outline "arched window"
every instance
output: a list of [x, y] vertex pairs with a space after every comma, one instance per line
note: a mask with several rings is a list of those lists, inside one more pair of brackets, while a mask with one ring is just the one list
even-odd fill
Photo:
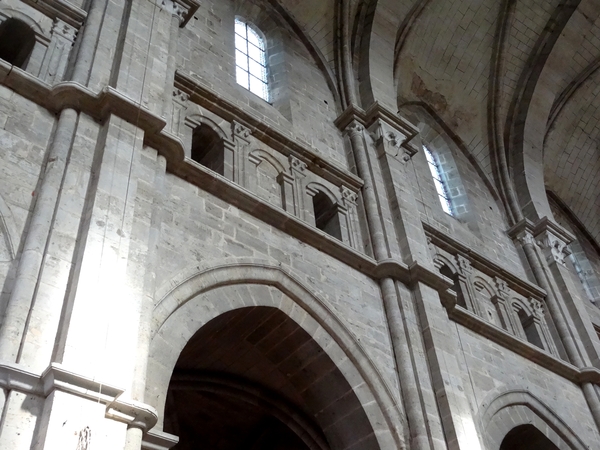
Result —
[[268, 79], [266, 53], [266, 44], [265, 40], [254, 26], [246, 22], [240, 18], [235, 18], [235, 48], [236, 76], [237, 83], [263, 99], [269, 101]]
[[225, 162], [223, 140], [215, 131], [205, 124], [202, 124], [193, 131], [192, 138], [191, 158], [202, 165], [224, 176]]
[[325, 193], [318, 191], [313, 198], [313, 204], [315, 220], [315, 224], [317, 228], [338, 239], [342, 240], [339, 216], [338, 213], [337, 204], [332, 201]]
[[13, 18], [9, 18], [0, 24], [0, 58], [13, 65], [23, 69], [24, 68], [35, 45], [35, 33], [27, 24], [20, 20]]
[[443, 176], [437, 156], [432, 153], [427, 146], [423, 146], [424, 151], [428, 164], [442, 208], [448, 215], [454, 215], [449, 195], [449, 191], [445, 180]]

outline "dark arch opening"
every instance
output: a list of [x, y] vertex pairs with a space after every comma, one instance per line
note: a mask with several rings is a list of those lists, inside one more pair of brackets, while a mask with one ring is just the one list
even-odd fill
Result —
[[540, 335], [536, 327], [532, 316], [528, 315], [523, 309], [519, 309], [517, 313], [528, 342], [540, 348], [544, 348]]
[[31, 27], [19, 19], [9, 18], [0, 24], [0, 58], [11, 64], [20, 68], [24, 68], [33, 50], [35, 43], [35, 34]]
[[559, 450], [559, 448], [555, 445], [540, 431], [534, 426], [530, 424], [516, 426], [506, 435], [500, 446], [500, 450]]
[[222, 138], [209, 125], [202, 124], [193, 130], [192, 139], [191, 158], [202, 165], [224, 176], [224, 169], [225, 163], [224, 156], [224, 143]]
[[313, 198], [313, 204], [315, 219], [315, 224], [317, 228], [338, 239], [342, 240], [339, 216], [338, 211], [337, 204], [331, 201], [331, 200], [324, 192], [318, 191]]
[[375, 450], [379, 448], [373, 430], [360, 402], [348, 382], [333, 362], [312, 337], [290, 318], [278, 309], [267, 307], [248, 307], [227, 312], [206, 323], [190, 340], [180, 355], [170, 382], [165, 411], [164, 431], [180, 436], [180, 441], [174, 450], [193, 450], [201, 442], [203, 447], [221, 450], [256, 449], [277, 450], [343, 450], [353, 448]]

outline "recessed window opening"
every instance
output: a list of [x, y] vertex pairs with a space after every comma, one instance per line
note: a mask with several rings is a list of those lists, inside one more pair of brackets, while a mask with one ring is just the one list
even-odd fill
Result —
[[9, 18], [0, 24], [0, 58], [13, 65], [23, 69], [25, 66], [33, 50], [35, 43], [35, 33], [27, 24], [20, 20], [13, 18]]
[[220, 136], [209, 126], [202, 124], [193, 131], [192, 138], [191, 158], [202, 165], [224, 176], [224, 143]]
[[268, 78], [265, 40], [253, 26], [244, 21], [240, 18], [235, 18], [235, 48], [236, 76], [237, 83], [263, 99], [269, 102]]
[[538, 347], [543, 349], [543, 344], [537, 329], [533, 320], [533, 316], [528, 316], [524, 310], [519, 309], [518, 313], [519, 319], [523, 328], [528, 342]]
[[322, 192], [317, 192], [313, 198], [313, 204], [315, 219], [315, 224], [317, 228], [338, 239], [341, 240], [341, 231], [339, 218], [337, 208], [337, 204], [332, 202], [327, 195]]
[[434, 183], [442, 209], [449, 215], [454, 215], [451, 204], [447, 186], [442, 174], [439, 163], [435, 155], [425, 146], [423, 146], [424, 151]]

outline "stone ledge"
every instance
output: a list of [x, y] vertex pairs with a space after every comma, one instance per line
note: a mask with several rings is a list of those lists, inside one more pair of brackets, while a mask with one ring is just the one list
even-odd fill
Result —
[[346, 185], [358, 191], [364, 182], [356, 175], [322, 158], [308, 148], [308, 144], [303, 143], [279, 130], [264, 124], [260, 119], [218, 95], [200, 81], [187, 74], [177, 71], [175, 75], [175, 87], [189, 95], [192, 102], [197, 104], [228, 121], [234, 120], [251, 129], [253, 136], [286, 156], [293, 155], [306, 164], [311, 171], [336, 185]]
[[94, 380], [86, 376], [67, 370], [59, 364], [53, 362], [41, 375], [29, 371], [17, 364], [0, 363], [0, 388], [7, 390], [13, 390], [42, 397], [46, 397], [56, 390], [80, 397], [106, 405], [105, 417], [137, 427], [145, 431], [149, 430], [157, 423], [158, 415], [154, 407], [133, 400], [121, 399], [124, 389]]
[[426, 223], [422, 223], [428, 237], [430, 237], [433, 244], [451, 253], [456, 253], [461, 255], [470, 260], [474, 268], [491, 277], [497, 276], [505, 280], [510, 288], [522, 295], [526, 297], [532, 297], [538, 299], [542, 299], [546, 297], [546, 292], [538, 286], [523, 279], [509, 271], [503, 268], [487, 257], [475, 251], [470, 247], [447, 235]]
[[594, 367], [578, 368], [567, 362], [560, 360], [541, 349], [510, 334], [504, 330], [489, 323], [467, 310], [456, 304], [455, 307], [447, 311], [450, 319], [483, 336], [509, 350], [576, 384], [591, 383], [600, 386], [600, 370]]
[[72, 26], [77, 29], [81, 27], [87, 17], [87, 12], [73, 5], [69, 2], [64, 0], [23, 0], [24, 3], [38, 10], [52, 19], [59, 19]]

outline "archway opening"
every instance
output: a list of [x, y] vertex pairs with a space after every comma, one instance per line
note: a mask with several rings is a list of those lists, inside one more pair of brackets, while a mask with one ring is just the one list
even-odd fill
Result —
[[313, 196], [313, 204], [315, 220], [315, 224], [317, 228], [338, 239], [342, 240], [339, 216], [337, 205], [324, 193], [320, 191]]
[[192, 139], [191, 158], [202, 165], [224, 176], [225, 166], [225, 156], [223, 139], [209, 125], [202, 124], [193, 130]]
[[35, 44], [35, 33], [27, 24], [20, 20], [14, 18], [10, 18], [0, 24], [0, 58], [17, 67], [24, 68], [27, 62]]
[[500, 447], [500, 450], [559, 450], [557, 446], [552, 443], [543, 433], [534, 426], [530, 424], [516, 426], [506, 435]]
[[355, 448], [374, 450], [379, 448], [372, 428], [359, 400], [347, 380], [332, 360], [309, 334], [278, 308], [258, 306], [237, 309], [220, 315], [202, 326], [189, 341], [181, 353], [170, 381], [165, 411], [164, 431], [180, 436], [180, 441], [175, 450], [191, 450], [200, 442], [207, 448], [223, 450], [251, 449], [290, 450], [341, 450]]

